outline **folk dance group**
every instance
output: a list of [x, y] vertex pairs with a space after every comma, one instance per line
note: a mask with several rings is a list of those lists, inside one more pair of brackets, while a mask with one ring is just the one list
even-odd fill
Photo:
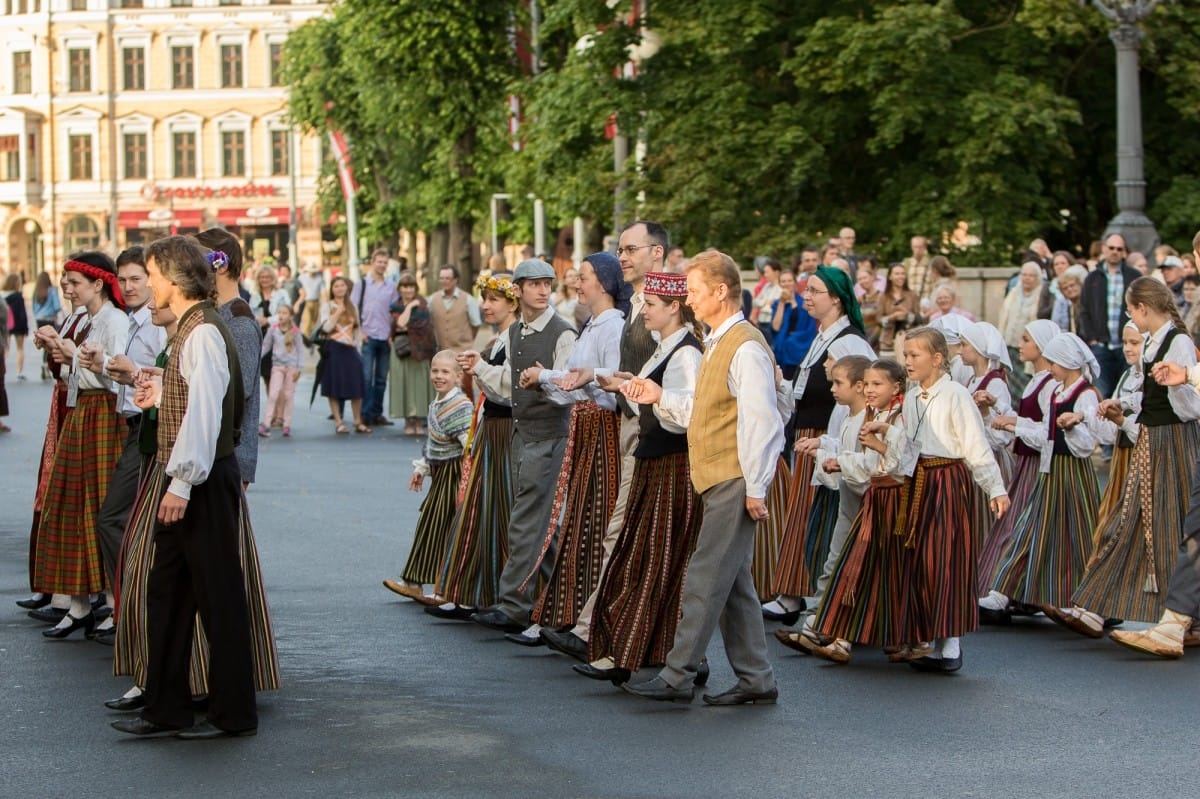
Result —
[[[580, 661], [573, 670], [649, 699], [689, 701], [708, 678], [706, 648], [718, 624], [738, 683], [703, 700], [714, 705], [774, 703], [778, 694], [765, 646], [764, 617], [797, 622], [808, 597], [816, 604], [799, 629], [776, 631], [780, 643], [838, 664], [850, 661], [853, 644], [881, 646], [891, 660], [925, 672], [953, 673], [962, 667], [961, 637], [987, 622], [1038, 612], [1095, 638], [1122, 619], [1159, 623], [1145, 632], [1113, 632], [1113, 640], [1151, 654], [1176, 657], [1200, 636], [1190, 632], [1200, 601], [1195, 523], [1185, 521], [1200, 409], [1200, 365], [1175, 316], [1171, 293], [1152, 279], [1135, 281], [1126, 291], [1128, 371], [1113, 399], [1101, 399], [1090, 383], [1098, 368], [1087, 344], [1045, 320], [1026, 326], [1020, 355], [1034, 375], [1014, 409], [1006, 377], [1014, 366], [998, 329], [954, 316], [910, 332], [902, 348], [904, 365], [875, 357], [864, 337], [852, 285], [843, 271], [821, 267], [806, 281], [804, 308], [817, 327], [812, 350], [786, 381], [759, 332], [744, 319], [738, 270], [731, 258], [713, 250], [696, 256], [686, 276], [655, 271], [666, 248], [665, 230], [643, 221], [625, 229], [618, 253], [589, 255], [581, 269], [580, 295], [593, 314], [578, 336], [548, 307], [553, 271], [535, 260], [478, 281], [484, 315], [500, 333], [485, 352], [439, 353], [432, 376], [439, 395], [430, 407], [428, 443], [410, 486], [434, 476], [401, 579], [384, 583], [437, 617], [477, 622], [524, 646], [547, 645]], [[1089, 456], [1105, 442], [1118, 445], [1103, 498]], [[473, 375], [482, 393], [477, 407], [457, 388], [459, 369]], [[780, 456], [789, 419], [796, 430], [794, 470]]]
[[278, 688], [279, 674], [275, 645], [243, 487], [255, 477], [259, 334], [252, 310], [236, 294], [242, 254], [236, 238], [216, 229], [191, 238], [175, 236], [124, 251], [115, 263], [101, 252], [76, 253], [64, 265], [63, 294], [74, 310], [57, 330], [50, 325], [37, 330], [35, 345], [47, 351], [55, 381], [35, 498], [29, 562], [32, 596], [19, 602], [35, 619], [56, 624], [42, 633], [49, 639], [66, 639], [79, 632], [114, 648], [114, 674], [132, 677], [133, 686], [124, 696], [104, 703], [113, 710], [140, 714], [113, 722], [112, 727], [129, 734], [199, 739], [252, 735], [257, 731], [256, 691]]

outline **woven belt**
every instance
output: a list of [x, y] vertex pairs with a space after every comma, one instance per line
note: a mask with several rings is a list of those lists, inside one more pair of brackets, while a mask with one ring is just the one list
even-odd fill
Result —
[[913, 478], [913, 489], [903, 497], [894, 532], [897, 536], [903, 534], [906, 527], [908, 534], [903, 547], [910, 549], [915, 548], [915, 524], [919, 517], [927, 471], [946, 467], [959, 463], [959, 459], [940, 457], [923, 457], [918, 460]]

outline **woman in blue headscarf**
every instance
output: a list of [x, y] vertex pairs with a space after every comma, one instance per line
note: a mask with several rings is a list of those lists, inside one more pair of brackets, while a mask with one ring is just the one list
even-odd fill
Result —
[[[530, 384], [537, 382], [553, 402], [572, 406], [570, 431], [542, 556], [546, 557], [561, 517], [553, 571], [532, 613], [533, 626], [522, 633], [508, 635], [511, 641], [532, 646], [540, 644], [540, 626], [556, 629], [574, 624], [585, 599], [597, 588], [602, 560], [602, 543], [615, 504], [620, 478], [619, 415], [614, 394], [603, 390], [594, 382], [567, 391], [563, 386], [575, 383], [571, 369], [619, 369], [621, 336], [634, 288], [624, 280], [617, 257], [604, 251], [586, 257], [580, 267], [579, 303], [587, 305], [591, 315], [584, 325], [564, 371], [535, 368], [528, 370]], [[536, 579], [541, 559], [530, 578]]]

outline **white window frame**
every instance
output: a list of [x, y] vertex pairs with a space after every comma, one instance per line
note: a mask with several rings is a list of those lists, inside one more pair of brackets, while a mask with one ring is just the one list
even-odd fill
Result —
[[[240, 89], [248, 88], [251, 84], [250, 79], [249, 59], [250, 49], [250, 31], [244, 29], [224, 30], [215, 31], [215, 62], [218, 67], [215, 71], [217, 88]], [[242, 81], [240, 86], [225, 87], [222, 82], [224, 65], [221, 48], [226, 45], [237, 45], [241, 47]]]
[[[166, 179], [175, 180], [202, 181], [205, 177], [205, 172], [203, 120], [200, 116], [190, 113], [179, 113], [163, 120], [167, 130], [168, 164]], [[176, 177], [174, 143], [174, 134], [190, 132], [195, 134], [196, 144], [196, 175], [189, 177]]]
[[[118, 140], [117, 144], [118, 152], [118, 181], [154, 181], [156, 173], [155, 166], [155, 155], [154, 122], [153, 118], [140, 114], [134, 114], [118, 119], [117, 123], [118, 131]], [[124, 143], [125, 134], [145, 134], [147, 143], [146, 152], [147, 174], [144, 178], [125, 178], [126, 154]]]
[[[80, 108], [60, 116], [58, 126], [60, 139], [62, 172], [65, 181], [69, 183], [99, 182], [102, 178], [100, 159], [100, 126], [101, 116], [99, 112], [84, 108]], [[76, 179], [71, 177], [71, 166], [72, 154], [70, 144], [71, 137], [77, 135], [89, 135], [92, 140], [92, 178]]]

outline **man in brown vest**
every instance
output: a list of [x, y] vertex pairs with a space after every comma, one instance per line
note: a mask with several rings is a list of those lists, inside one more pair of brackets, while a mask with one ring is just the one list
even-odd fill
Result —
[[460, 273], [453, 264], [446, 264], [438, 272], [439, 290], [428, 299], [438, 350], [448, 349], [458, 353], [471, 349], [481, 323], [480, 311], [476, 300], [469, 294], [458, 288]]
[[722, 693], [702, 697], [709, 705], [774, 704], [778, 691], [767, 656], [763, 619], [750, 568], [757, 523], [768, 517], [765, 498], [774, 475], [775, 459], [783, 443], [783, 425], [776, 399], [775, 364], [763, 337], [742, 315], [740, 273], [733, 259], [720, 252], [706, 250], [689, 262], [687, 303], [710, 329], [694, 392], [667, 391], [648, 379], [634, 378], [620, 389], [631, 401], [655, 405], [659, 417], [687, 427], [691, 480], [703, 503], [703, 521], [685, 579], [680, 622], [663, 670], [654, 679], [622, 686], [626, 692], [649, 699], [691, 702], [698, 669], [718, 622], [729, 662], [738, 678], [738, 685]]

